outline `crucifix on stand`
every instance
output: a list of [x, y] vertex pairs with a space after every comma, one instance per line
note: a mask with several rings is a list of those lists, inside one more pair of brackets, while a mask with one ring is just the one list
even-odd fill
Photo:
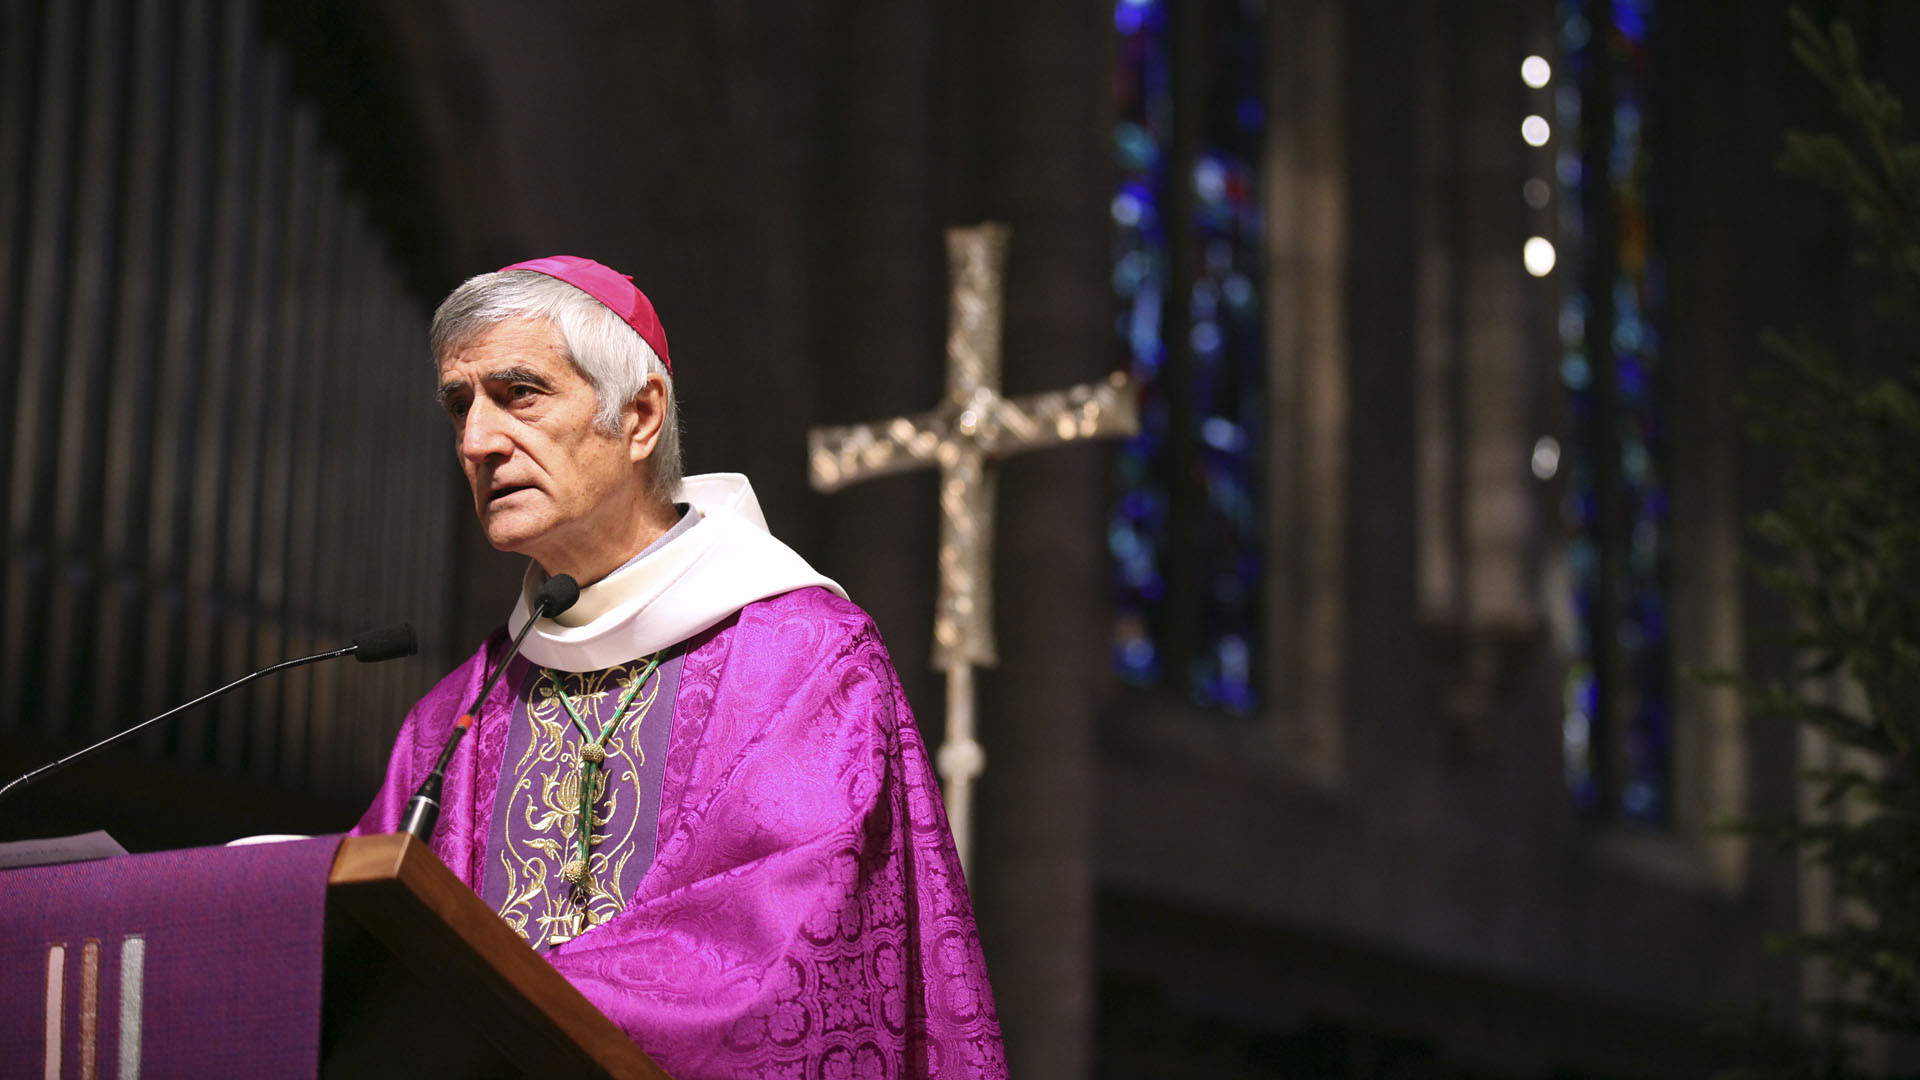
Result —
[[975, 733], [973, 668], [997, 663], [991, 616], [991, 559], [996, 462], [1012, 454], [1083, 439], [1129, 435], [1138, 431], [1137, 396], [1126, 374], [1117, 372], [1104, 381], [1009, 400], [1000, 395], [1003, 270], [1009, 230], [1003, 225], [987, 224], [946, 231], [952, 281], [946, 397], [930, 412], [857, 425], [816, 427], [809, 432], [810, 477], [813, 488], [828, 493], [859, 480], [937, 466], [940, 471], [939, 589], [935, 615], [933, 666], [947, 674], [946, 735], [936, 759], [951, 827], [964, 866], [970, 867], [972, 784], [984, 767], [985, 755]]

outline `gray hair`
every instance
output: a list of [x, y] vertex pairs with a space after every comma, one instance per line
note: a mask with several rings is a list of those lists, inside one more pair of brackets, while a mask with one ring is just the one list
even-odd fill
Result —
[[573, 285], [537, 271], [519, 270], [484, 274], [468, 279], [444, 300], [433, 317], [430, 334], [431, 356], [436, 364], [450, 352], [472, 343], [503, 321], [522, 317], [542, 318], [556, 329], [567, 357], [593, 387], [596, 398], [595, 426], [606, 434], [618, 434], [622, 407], [638, 395], [650, 374], [659, 374], [664, 379], [666, 404], [661, 430], [652, 454], [649, 487], [662, 500], [672, 500], [682, 480], [678, 401], [670, 371], [640, 335], [608, 307]]

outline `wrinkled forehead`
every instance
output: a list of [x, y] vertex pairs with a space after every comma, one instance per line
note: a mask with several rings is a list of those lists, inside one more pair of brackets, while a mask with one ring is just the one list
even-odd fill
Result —
[[469, 334], [446, 343], [435, 358], [435, 365], [443, 374], [451, 366], [468, 364], [481, 360], [492, 362], [509, 359], [530, 363], [559, 363], [570, 367], [575, 366], [563, 336], [549, 320], [538, 316], [517, 316], [499, 321], [482, 324]]
[[492, 324], [466, 342], [450, 345], [436, 363], [437, 392], [443, 398], [463, 387], [489, 381], [517, 383], [533, 383], [556, 389], [588, 382], [587, 377], [571, 357], [560, 334], [546, 320], [537, 318], [515, 318]]

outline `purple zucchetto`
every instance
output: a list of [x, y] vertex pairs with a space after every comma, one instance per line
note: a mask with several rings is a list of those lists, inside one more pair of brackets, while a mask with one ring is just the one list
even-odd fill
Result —
[[593, 260], [575, 256], [561, 255], [530, 260], [503, 267], [502, 272], [524, 270], [538, 272], [567, 283], [589, 294], [620, 317], [651, 347], [671, 376], [672, 370], [664, 329], [651, 303], [644, 293], [634, 285], [631, 278]]

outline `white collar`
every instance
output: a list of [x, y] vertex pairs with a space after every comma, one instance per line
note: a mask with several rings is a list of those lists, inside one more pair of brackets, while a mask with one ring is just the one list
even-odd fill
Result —
[[[579, 601], [557, 620], [540, 618], [524, 642], [522, 653], [537, 664], [566, 671], [593, 671], [620, 664], [680, 642], [724, 620], [746, 604], [807, 586], [822, 586], [845, 598], [844, 590], [771, 535], [748, 480], [740, 474], [718, 473], [686, 477], [674, 501], [691, 504], [701, 515], [699, 520], [649, 553], [581, 591]], [[509, 621], [509, 630], [516, 635], [528, 620], [533, 595], [548, 577], [537, 564], [531, 564]]]

